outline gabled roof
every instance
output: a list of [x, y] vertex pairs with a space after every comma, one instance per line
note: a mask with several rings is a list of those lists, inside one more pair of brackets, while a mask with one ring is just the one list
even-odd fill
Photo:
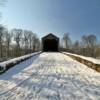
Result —
[[47, 39], [52, 39], [53, 38], [59, 40], [59, 38], [53, 34], [51, 33], [49, 33], [49, 34], [43, 37], [42, 36], [42, 40]]

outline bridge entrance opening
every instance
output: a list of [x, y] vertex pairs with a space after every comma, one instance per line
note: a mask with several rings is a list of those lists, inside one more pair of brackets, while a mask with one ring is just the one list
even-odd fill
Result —
[[54, 39], [48, 39], [44, 41], [43, 47], [43, 51], [58, 51], [58, 44], [56, 40]]
[[45, 52], [58, 52], [59, 50], [59, 38], [52, 34], [48, 34], [48, 35], [42, 38], [42, 51]]

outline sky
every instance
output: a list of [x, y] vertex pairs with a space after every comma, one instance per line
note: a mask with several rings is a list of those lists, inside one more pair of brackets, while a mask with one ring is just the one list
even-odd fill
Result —
[[53, 33], [59, 37], [62, 37], [64, 33], [70, 32], [69, 33], [69, 34], [73, 41], [74, 40], [79, 40], [83, 34], [84, 35], [93, 34], [97, 36], [98, 40], [100, 40], [100, 0], [7, 0], [4, 7], [0, 7], [0, 11], [2, 12], [2, 18], [0, 23], [4, 24], [9, 29], [15, 28], [19, 28], [31, 30], [35, 33], [37, 33], [39, 37], [43, 37], [45, 35], [49, 33]]

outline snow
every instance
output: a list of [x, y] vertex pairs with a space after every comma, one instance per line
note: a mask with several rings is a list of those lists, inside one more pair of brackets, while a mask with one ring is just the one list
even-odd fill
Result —
[[98, 59], [93, 58], [91, 57], [87, 57], [80, 55], [70, 53], [66, 52], [63, 52], [63, 53], [75, 56], [75, 57], [79, 57], [86, 60], [91, 62], [95, 64], [100, 64], [100, 60]]
[[38, 53], [41, 53], [39, 52], [35, 52], [37, 53], [33, 53], [19, 57], [11, 59], [7, 61], [5, 61], [1, 63], [0, 64], [0, 68], [3, 70], [0, 70], [0, 72], [4, 72], [6, 69], [7, 65], [11, 64], [11, 63], [15, 64], [20, 61], [28, 58]]
[[27, 60], [19, 64], [5, 72], [4, 74], [0, 75], [0, 100], [100, 100], [100, 74], [84, 65], [63, 54], [59, 53], [41, 53], [41, 54], [34, 56]]

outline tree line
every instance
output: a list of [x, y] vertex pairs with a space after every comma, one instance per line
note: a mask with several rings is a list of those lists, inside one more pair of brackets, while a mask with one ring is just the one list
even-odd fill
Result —
[[16, 28], [9, 31], [8, 30], [8, 29], [1, 25], [0, 26], [0, 58], [7, 59], [7, 58], [11, 58], [20, 56], [30, 53], [37, 51], [40, 49], [40, 42], [39, 38], [38, 38], [36, 33], [33, 33], [33, 32], [29, 30], [17, 29]]
[[69, 34], [70, 33], [65, 33], [63, 36], [62, 41], [61, 50], [66, 51], [73, 53], [82, 55], [87, 56], [98, 58], [100, 57], [100, 45], [99, 41], [98, 41], [96, 36], [93, 34], [88, 35], [84, 35], [82, 36], [80, 41], [78, 40], [77, 40], [73, 42], [70, 37]]

